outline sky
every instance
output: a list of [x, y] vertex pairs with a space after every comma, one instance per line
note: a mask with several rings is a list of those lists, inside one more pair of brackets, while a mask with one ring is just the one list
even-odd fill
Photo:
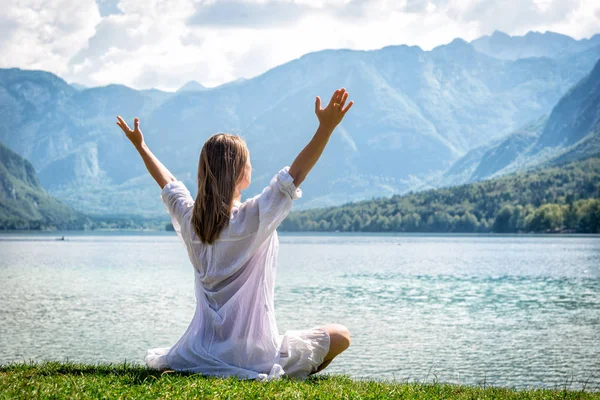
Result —
[[530, 31], [551, 31], [565, 34], [577, 39], [586, 38], [600, 32], [600, 1], [596, 0], [2, 0], [0, 11], [0, 68], [14, 67], [45, 70], [56, 74], [67, 81], [92, 86], [120, 83], [138, 89], [156, 88], [173, 91], [193, 79], [210, 88], [240, 78], [251, 78], [279, 65], [313, 51], [344, 48], [370, 50], [398, 44], [418, 45], [426, 50], [459, 38], [469, 41], [498, 30], [514, 35], [522, 35]]

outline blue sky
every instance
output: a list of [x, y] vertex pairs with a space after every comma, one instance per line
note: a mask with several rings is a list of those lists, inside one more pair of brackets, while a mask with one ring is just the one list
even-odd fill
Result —
[[554, 31], [580, 39], [600, 32], [600, 3], [596, 0], [284, 0], [8, 0], [4, 0], [0, 15], [0, 67], [16, 67], [51, 71], [69, 82], [76, 82], [90, 86], [120, 83], [136, 88], [156, 87], [167, 90], [175, 90], [189, 80], [195, 80], [207, 86], [215, 86], [241, 77], [249, 78], [309, 52], [329, 48], [374, 49], [397, 44], [418, 45], [427, 50], [458, 37], [469, 40], [500, 30], [513, 35], [521, 35], [531, 31]]

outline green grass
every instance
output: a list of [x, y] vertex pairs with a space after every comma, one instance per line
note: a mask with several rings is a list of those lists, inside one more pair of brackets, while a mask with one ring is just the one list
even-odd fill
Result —
[[260, 399], [264, 398], [291, 399], [315, 398], [322, 399], [386, 399], [391, 398], [414, 399], [556, 399], [600, 399], [600, 392], [577, 391], [561, 389], [556, 390], [542, 389], [518, 391], [504, 388], [463, 386], [437, 383], [404, 383], [356, 380], [343, 376], [316, 375], [303, 382], [284, 379], [265, 383], [252, 381], [244, 381], [232, 378], [223, 379], [171, 372], [160, 372], [129, 364], [107, 364], [91, 365], [71, 363], [45, 362], [40, 364], [32, 363], [17, 363], [0, 366], [0, 398], [58, 398], [81, 399], [91, 398], [156, 399]]

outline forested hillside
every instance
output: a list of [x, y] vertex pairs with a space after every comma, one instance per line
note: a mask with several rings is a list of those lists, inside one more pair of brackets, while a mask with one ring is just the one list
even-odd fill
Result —
[[41, 187], [32, 165], [27, 161], [0, 143], [0, 229], [82, 229], [87, 221], [85, 217], [68, 206], [52, 197]]
[[292, 212], [280, 227], [285, 231], [303, 231], [436, 232], [493, 232], [500, 233], [565, 231], [587, 233], [600, 233], [600, 158], [593, 158], [556, 167], [547, 168], [450, 188], [425, 191], [407, 195], [348, 204], [338, 207]]
[[[162, 217], [152, 218], [144, 218], [137, 215], [117, 215], [89, 216], [77, 211], [48, 194], [41, 185], [31, 163], [0, 143], [0, 230], [52, 230], [56, 229], [65, 230], [124, 229], [163, 229], [167, 221], [166, 212]], [[87, 195], [93, 198], [93, 193]]]

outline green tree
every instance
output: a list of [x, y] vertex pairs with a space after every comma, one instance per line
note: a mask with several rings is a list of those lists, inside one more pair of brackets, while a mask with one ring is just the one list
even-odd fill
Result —
[[393, 215], [390, 219], [389, 225], [391, 230], [395, 232], [400, 232], [402, 229], [402, 217], [399, 211], [397, 213]]
[[416, 213], [412, 213], [407, 215], [404, 219], [403, 223], [405, 231], [410, 232], [417, 232], [420, 230], [421, 226], [421, 216]]
[[460, 218], [455, 227], [455, 231], [458, 232], [468, 233], [477, 231], [479, 227], [479, 222], [474, 215], [467, 211]]
[[584, 200], [579, 202], [578, 213], [577, 211], [579, 222], [579, 231], [586, 233], [600, 233], [600, 200], [596, 199], [591, 199], [589, 200]]
[[353, 231], [357, 232], [362, 230], [363, 226], [363, 223], [361, 218], [360, 215], [356, 214], [355, 214], [352, 220], [352, 231]]
[[453, 220], [451, 216], [447, 212], [441, 211], [437, 211], [427, 219], [427, 224], [429, 229], [435, 232], [447, 232], [451, 231], [452, 227]]
[[510, 205], [504, 205], [500, 210], [496, 216], [492, 228], [493, 232], [500, 233], [510, 233], [516, 231], [515, 221], [513, 217], [514, 211], [514, 207]]
[[529, 225], [529, 229], [532, 231], [543, 231], [561, 229], [563, 226], [563, 210], [558, 204], [544, 204], [536, 210]]

